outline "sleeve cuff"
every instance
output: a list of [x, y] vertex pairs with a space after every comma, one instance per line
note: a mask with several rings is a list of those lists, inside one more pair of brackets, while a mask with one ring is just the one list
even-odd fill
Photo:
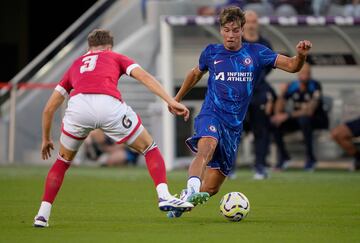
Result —
[[138, 67], [140, 67], [140, 65], [135, 63], [136, 64], [132, 64], [127, 67], [126, 72], [127, 75], [130, 76], [132, 70]]
[[68, 97], [69, 94], [68, 93], [61, 85], [57, 85], [55, 88], [55, 90], [61, 93], [61, 95], [65, 96], [63, 97]]
[[277, 66], [277, 61], [280, 54], [277, 54], [272, 68], [277, 68], [277, 67], [276, 64]]

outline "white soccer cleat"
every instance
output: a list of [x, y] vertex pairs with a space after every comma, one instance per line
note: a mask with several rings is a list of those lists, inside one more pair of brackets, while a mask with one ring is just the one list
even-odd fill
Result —
[[188, 202], [185, 201], [172, 196], [171, 198], [165, 199], [159, 198], [159, 203], [158, 205], [160, 210], [163, 211], [169, 211], [176, 210], [184, 212], [186, 211], [190, 211], [194, 206], [192, 203]]
[[42, 216], [37, 216], [34, 218], [34, 222], [33, 226], [36, 227], [47, 227], [49, 226], [48, 221], [49, 220], [47, 220]]

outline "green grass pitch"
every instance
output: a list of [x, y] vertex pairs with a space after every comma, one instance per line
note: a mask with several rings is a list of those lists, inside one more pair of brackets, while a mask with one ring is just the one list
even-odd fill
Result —
[[[239, 171], [237, 179], [226, 181], [219, 194], [210, 199], [208, 203], [197, 208], [180, 219], [169, 219], [157, 209], [155, 189], [145, 169], [97, 168], [71, 168], [66, 176], [65, 181], [53, 208], [49, 229], [32, 228], [32, 220], [38, 209], [43, 188], [43, 184], [48, 168], [42, 167], [0, 167], [0, 242], [163, 242], [308, 242], [360, 242], [360, 173], [351, 173], [344, 171], [319, 171], [311, 174], [299, 171], [291, 171], [283, 173], [273, 173], [271, 179], [264, 181], [253, 181], [249, 170]], [[221, 196], [230, 191], [241, 191], [249, 198], [251, 205], [251, 212], [246, 220], [238, 223], [226, 221], [219, 213], [219, 203]], [[185, 184], [186, 174], [184, 170], [169, 173], [169, 183], [172, 193], [178, 193]]]

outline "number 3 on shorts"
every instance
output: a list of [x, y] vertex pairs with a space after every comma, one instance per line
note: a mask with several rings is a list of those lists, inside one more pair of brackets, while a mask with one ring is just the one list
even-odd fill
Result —
[[80, 73], [82, 73], [92, 71], [95, 69], [98, 56], [99, 55], [92, 55], [90, 56], [84, 57], [82, 60], [83, 64], [80, 68]]

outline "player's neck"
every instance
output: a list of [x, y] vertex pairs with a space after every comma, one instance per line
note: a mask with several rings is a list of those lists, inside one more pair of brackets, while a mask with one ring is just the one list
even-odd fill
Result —
[[241, 41], [237, 47], [228, 47], [225, 45], [223, 45], [226, 50], [233, 51], [235, 52], [240, 50], [242, 46], [242, 45]]

